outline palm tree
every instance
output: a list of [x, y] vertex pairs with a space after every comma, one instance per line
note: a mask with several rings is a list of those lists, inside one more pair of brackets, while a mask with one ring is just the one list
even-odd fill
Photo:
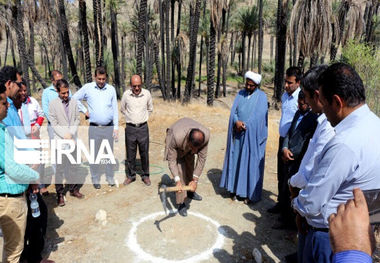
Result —
[[90, 82], [92, 81], [91, 68], [91, 64], [89, 46], [89, 41], [87, 24], [86, 7], [86, 1], [84, 0], [79, 0], [80, 19], [82, 38], [83, 36], [83, 51], [84, 55], [85, 75], [85, 83]]
[[284, 78], [285, 65], [286, 45], [287, 18], [288, 8], [288, 0], [278, 0], [277, 11], [277, 19], [276, 42], [276, 51], [275, 55], [276, 59], [275, 73], [274, 84], [275, 87], [274, 92], [274, 97], [277, 102], [281, 101], [282, 90], [283, 92]]
[[101, 11], [102, 5], [102, 1], [100, 0], [93, 0], [93, 8], [94, 22], [95, 46], [95, 50], [96, 66], [103, 66], [103, 59], [104, 61], [103, 54], [103, 32], [102, 13], [102, 9]]
[[142, 74], [142, 60], [144, 49], [145, 37], [145, 33], [147, 18], [147, 0], [141, 0], [140, 2], [138, 19], [139, 23], [138, 39], [137, 54], [136, 60], [137, 68], [137, 74], [140, 75]]
[[259, 30], [258, 49], [258, 73], [261, 74], [262, 64], [262, 56], [263, 48], [264, 32], [263, 28], [264, 24], [263, 19], [263, 0], [259, 0]]
[[209, 52], [208, 57], [209, 57], [207, 77], [207, 105], [212, 107], [214, 99], [215, 65], [215, 53], [216, 37], [216, 33], [219, 27], [221, 17], [222, 13], [223, 5], [221, 0], [211, 0], [210, 5], [210, 29], [209, 48]]
[[195, 70], [196, 60], [196, 56], [197, 38], [199, 27], [200, 10], [201, 4], [201, 0], [196, 0], [195, 5], [192, 9], [191, 14], [194, 16], [189, 20], [193, 22], [189, 25], [190, 27], [190, 45], [189, 60], [189, 64], [187, 70], [187, 76], [185, 89], [184, 98], [183, 102], [186, 103], [190, 101], [191, 96], [194, 83]]
[[25, 37], [23, 23], [23, 13], [21, 0], [16, 0], [14, 5], [12, 7], [13, 27], [14, 27], [16, 31], [17, 41], [19, 47], [20, 53], [22, 60], [26, 62], [26, 68], [24, 72], [24, 79], [25, 77], [27, 82], [29, 80], [28, 75], [28, 68], [30, 68], [33, 74], [38, 80], [45, 89], [47, 86], [45, 82], [40, 75], [35, 66], [26, 52]]
[[59, 14], [61, 19], [61, 23], [63, 32], [63, 41], [66, 53], [67, 54], [70, 67], [73, 79], [74, 84], [78, 87], [82, 87], [81, 82], [77, 73], [76, 64], [75, 64], [71, 48], [70, 40], [68, 30], [67, 20], [65, 11], [64, 0], [58, 0], [58, 4]]
[[114, 0], [109, 0], [108, 3], [109, 8], [110, 12], [111, 24], [111, 45], [113, 57], [114, 71], [114, 76], [113, 80], [115, 85], [117, 96], [119, 98], [121, 98], [120, 87], [121, 87], [120, 74], [120, 64], [118, 59], [119, 57], [119, 50], [118, 33], [117, 18], [118, 2]]

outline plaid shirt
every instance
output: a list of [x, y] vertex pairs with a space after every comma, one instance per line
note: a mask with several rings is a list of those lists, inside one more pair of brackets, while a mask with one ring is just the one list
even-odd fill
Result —
[[14, 148], [13, 141], [7, 130], [5, 125], [2, 123], [0, 123], [0, 193], [15, 194], [19, 194], [25, 192], [30, 182], [35, 181], [39, 179], [39, 174], [35, 171], [26, 165], [15, 163], [13, 155]]

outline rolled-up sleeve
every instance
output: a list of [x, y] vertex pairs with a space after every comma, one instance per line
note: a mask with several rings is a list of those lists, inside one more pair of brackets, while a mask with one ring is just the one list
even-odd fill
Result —
[[372, 263], [372, 259], [371, 256], [361, 251], [355, 250], [347, 250], [349, 251], [344, 251], [334, 254], [333, 259], [333, 263]]
[[327, 146], [322, 153], [321, 158], [317, 167], [306, 186], [293, 201], [293, 207], [303, 216], [319, 216], [323, 211], [325, 207], [334, 196], [340, 187], [343, 181], [347, 179], [351, 175], [353, 175], [358, 168], [358, 160], [354, 152], [345, 145], [336, 145]]

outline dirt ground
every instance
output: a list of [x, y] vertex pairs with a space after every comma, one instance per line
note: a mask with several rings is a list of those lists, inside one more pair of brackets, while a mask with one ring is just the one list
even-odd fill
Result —
[[[277, 221], [277, 215], [270, 214], [265, 211], [274, 205], [277, 193], [276, 166], [276, 155], [278, 139], [278, 125], [280, 113], [272, 109], [269, 113], [269, 136], [267, 144], [265, 173], [262, 200], [255, 204], [247, 205], [230, 199], [225, 191], [218, 187], [224, 158], [229, 111], [234, 95], [234, 91], [226, 98], [218, 99], [213, 107], [205, 107], [205, 97], [195, 101], [187, 107], [177, 103], [167, 103], [158, 98], [154, 97], [154, 112], [149, 120], [150, 140], [151, 186], [147, 187], [139, 180], [126, 187], [121, 184], [125, 178], [124, 131], [120, 131], [120, 137], [117, 147], [120, 151], [117, 157], [120, 163], [116, 177], [121, 187], [110, 187], [105, 183], [100, 190], [95, 190], [91, 184], [85, 184], [80, 191], [87, 196], [81, 201], [67, 195], [66, 207], [57, 207], [54, 186], [49, 187], [50, 195], [44, 198], [49, 208], [47, 239], [44, 255], [57, 262], [219, 262], [227, 263], [234, 262], [254, 262], [252, 252], [255, 247], [261, 252], [264, 262], [283, 262], [284, 256], [295, 251], [295, 234], [285, 230], [275, 230], [271, 228]], [[178, 119], [186, 116], [196, 120], [210, 128], [211, 136], [207, 161], [197, 191], [204, 199], [200, 202], [194, 201], [190, 203], [189, 215], [185, 218], [175, 214], [164, 215], [161, 202], [157, 192], [157, 185], [169, 171], [163, 157], [165, 129]], [[96, 221], [95, 216], [99, 210], [104, 210], [107, 215], [106, 221]], [[172, 207], [174, 195], [168, 195], [168, 207]]]

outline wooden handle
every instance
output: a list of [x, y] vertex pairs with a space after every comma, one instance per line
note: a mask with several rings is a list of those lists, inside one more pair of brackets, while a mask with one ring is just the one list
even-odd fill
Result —
[[[176, 192], [180, 190], [177, 186], [172, 186], [174, 187], [166, 187], [166, 191], [165, 188], [161, 187], [159, 190], [160, 193], [165, 192], [163, 191], [170, 192]], [[182, 186], [182, 190], [186, 191], [190, 191], [192, 188], [189, 186]]]

